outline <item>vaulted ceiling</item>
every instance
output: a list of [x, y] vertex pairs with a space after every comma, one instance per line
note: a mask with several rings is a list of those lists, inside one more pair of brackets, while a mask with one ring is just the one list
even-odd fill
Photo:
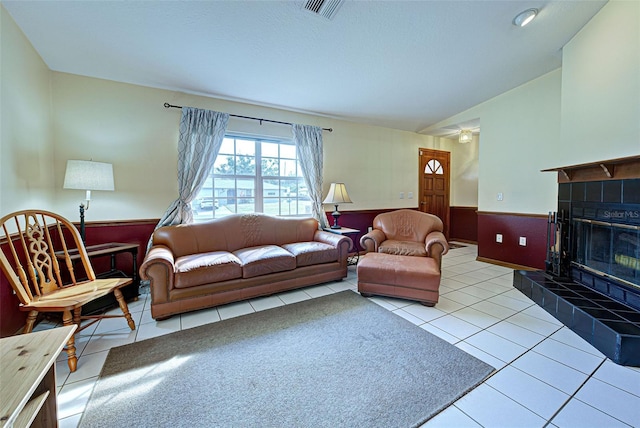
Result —
[[[99, 1], [26, 1], [2, 0], [4, 6], [51, 70], [238, 101], [418, 132], [431, 125], [560, 67], [562, 47], [603, 7], [606, 1], [550, 1], [540, 0], [502, 1], [468, 0], [368, 1], [345, 0], [331, 20], [304, 10], [305, 0], [275, 1]], [[528, 8], [539, 8], [539, 16], [524, 29], [511, 24], [516, 14]]]

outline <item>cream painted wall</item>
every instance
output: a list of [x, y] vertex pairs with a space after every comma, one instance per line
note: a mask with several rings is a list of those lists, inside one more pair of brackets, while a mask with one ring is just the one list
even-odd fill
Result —
[[53, 145], [50, 110], [51, 93], [50, 86], [50, 71], [1, 4], [0, 6], [0, 33], [1, 37], [0, 82], [0, 216], [16, 210], [38, 207], [51, 207], [53, 201], [54, 179]]
[[[556, 201], [556, 176], [552, 173], [541, 173], [540, 170], [557, 166], [556, 152], [560, 134], [560, 100], [561, 70], [556, 70], [433, 126], [433, 129], [481, 118], [481, 132], [477, 143], [478, 153], [478, 211], [542, 214], [555, 209]], [[461, 162], [465, 158], [471, 173], [476, 166], [473, 152], [464, 157], [456, 153], [456, 159]], [[475, 141], [464, 146], [460, 150], [473, 150]], [[497, 201], [497, 193], [503, 193], [503, 201]], [[458, 172], [464, 171], [464, 167], [456, 166]], [[473, 198], [467, 194], [468, 201]], [[456, 200], [455, 204], [464, 205]]]
[[453, 185], [451, 191], [451, 206], [468, 207], [478, 207], [478, 188], [479, 166], [479, 135], [474, 135], [471, 142], [466, 144], [460, 144], [455, 140], [451, 141], [452, 152], [451, 179]]
[[[85, 159], [113, 163], [116, 192], [93, 192], [91, 207], [87, 215], [87, 221], [114, 219], [158, 218], [177, 196], [177, 146], [180, 109], [164, 109], [163, 103], [191, 106], [262, 118], [315, 125], [335, 129], [332, 133], [324, 132], [324, 188], [326, 193], [331, 181], [345, 181], [354, 204], [341, 206], [343, 211], [385, 208], [418, 207], [417, 199], [399, 199], [399, 192], [418, 193], [418, 148], [423, 147], [450, 151], [453, 142], [415, 133], [347, 122], [329, 118], [198, 96], [61, 73], [53, 72], [53, 136], [55, 151], [55, 210], [71, 218], [77, 218], [77, 207], [83, 197], [83, 191], [62, 189], [66, 159]], [[274, 136], [290, 137], [289, 126], [263, 124], [258, 122], [231, 118], [228, 131]]]
[[590, 162], [640, 154], [640, 2], [612, 0], [563, 48], [562, 99], [562, 134], [559, 166]]

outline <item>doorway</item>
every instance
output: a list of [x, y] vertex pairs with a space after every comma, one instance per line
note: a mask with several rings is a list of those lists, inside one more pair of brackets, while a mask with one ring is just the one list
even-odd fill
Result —
[[450, 152], [421, 148], [419, 148], [419, 210], [426, 213], [434, 214], [442, 220], [444, 227], [443, 233], [447, 239], [449, 238], [450, 218]]

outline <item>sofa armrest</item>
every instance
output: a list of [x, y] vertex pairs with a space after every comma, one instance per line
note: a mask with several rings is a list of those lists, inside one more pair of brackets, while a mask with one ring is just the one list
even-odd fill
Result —
[[341, 259], [344, 253], [345, 260], [348, 255], [348, 251], [351, 249], [353, 244], [351, 239], [345, 236], [332, 233], [324, 231], [319, 230], [314, 233], [314, 241], [322, 242], [336, 247], [339, 251], [339, 256]]
[[360, 243], [363, 249], [364, 248], [366, 252], [377, 252], [379, 247], [381, 243], [387, 239], [383, 231], [378, 229], [373, 229], [373, 230], [362, 236], [360, 240]]
[[427, 236], [425, 240], [425, 244], [428, 257], [434, 258], [438, 265], [440, 269], [441, 267], [442, 256], [448, 252], [448, 244], [446, 239], [443, 233], [438, 231], [431, 231]]
[[174, 276], [175, 271], [174, 256], [172, 252], [168, 247], [161, 245], [154, 245], [147, 254], [139, 270], [141, 280], [150, 280], [150, 289], [152, 301], [156, 303], [169, 301], [169, 290], [173, 288]]

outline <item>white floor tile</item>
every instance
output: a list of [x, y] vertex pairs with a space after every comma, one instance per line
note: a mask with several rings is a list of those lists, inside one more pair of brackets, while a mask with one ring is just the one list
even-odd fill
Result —
[[81, 355], [82, 357], [96, 353], [108, 350], [114, 347], [120, 346], [134, 342], [138, 334], [139, 330], [132, 331], [128, 328], [125, 329], [103, 333], [97, 333], [92, 336]]
[[597, 379], [591, 378], [586, 383], [576, 394], [575, 398], [623, 422], [636, 427], [640, 422], [640, 397], [629, 393], [614, 387]]
[[471, 307], [466, 307], [450, 314], [463, 320], [479, 327], [485, 329], [495, 324], [501, 320], [484, 312], [474, 309]]
[[461, 411], [461, 410], [454, 406], [450, 406], [423, 425], [421, 427], [436, 428], [480, 428], [483, 427]]
[[507, 363], [509, 363], [514, 360], [528, 350], [526, 348], [485, 330], [478, 333], [466, 339], [465, 342]]
[[58, 406], [58, 418], [63, 419], [84, 412], [91, 393], [98, 378], [96, 377], [73, 383], [67, 383], [61, 388], [57, 398]]
[[[244, 315], [255, 312], [251, 304], [247, 301], [242, 301], [240, 302], [232, 303], [218, 307], [218, 313], [221, 320], [227, 319]], [[287, 297], [289, 299], [293, 302], [294, 301], [300, 301], [308, 299], [310, 297], [305, 293], [300, 291], [294, 294], [290, 292]], [[300, 295], [305, 297], [297, 300]], [[282, 295], [283, 299], [284, 301], [284, 295]]]
[[471, 308], [478, 310], [498, 318], [503, 319], [513, 315], [518, 312], [517, 310], [500, 305], [497, 304], [489, 300], [484, 300], [472, 305]]
[[460, 339], [464, 339], [481, 331], [481, 328], [451, 315], [447, 315], [432, 321], [430, 323], [441, 330]]
[[220, 321], [220, 316], [218, 312], [217, 308], [210, 308], [191, 312], [180, 315], [181, 329], [186, 329], [195, 327], [215, 322]]
[[456, 402], [455, 406], [482, 426], [488, 428], [513, 428], [516, 426], [520, 428], [525, 428], [532, 427], [539, 428], [544, 426], [545, 420], [539, 416], [487, 385], [482, 384]]
[[66, 380], [66, 383], [71, 383], [92, 378], [99, 376], [105, 361], [110, 350], [106, 350], [104, 351], [95, 353], [80, 357], [78, 361], [78, 365], [76, 371], [70, 374]]
[[628, 428], [630, 426], [576, 399], [572, 399], [552, 420], [553, 425], [562, 428], [609, 428], [624, 427]]
[[458, 290], [455, 290], [443, 296], [450, 300], [457, 303], [463, 307], [472, 305], [478, 303], [480, 299], [476, 297]]
[[446, 315], [448, 314], [441, 309], [441, 302], [439, 301], [436, 307], [428, 307], [418, 303], [412, 304], [401, 309], [425, 322], [427, 322]]
[[486, 381], [486, 384], [519, 403], [546, 420], [550, 419], [563, 404], [569, 399], [569, 395], [511, 366], [507, 366]]
[[174, 316], [166, 320], [160, 321], [153, 321], [155, 322], [141, 325], [137, 330], [136, 341], [139, 341], [165, 335], [180, 330], [180, 316]]
[[455, 346], [473, 356], [492, 366], [497, 370], [501, 369], [507, 365], [507, 363], [475, 347], [464, 341], [459, 341]]
[[[499, 305], [517, 312], [524, 310], [534, 304], [532, 301], [527, 298], [527, 300], [515, 298], [508, 292], [488, 298], [487, 300], [490, 302]], [[527, 297], [523, 295], [525, 298]]]
[[393, 311], [393, 313], [397, 315], [418, 326], [425, 323], [423, 320], [407, 312], [403, 309], [398, 309]]
[[507, 321], [544, 336], [548, 336], [552, 334], [561, 328], [561, 325], [560, 325], [543, 320], [539, 318], [524, 314], [525, 313], [520, 312], [508, 318], [507, 317]]
[[436, 304], [436, 308], [441, 311], [445, 313], [450, 313], [461, 309], [467, 305], [465, 305], [457, 302], [441, 294], [438, 303]]
[[532, 349], [532, 351], [539, 353], [545, 356], [575, 369], [586, 374], [591, 375], [604, 360], [604, 357], [598, 357], [573, 347], [564, 344], [551, 339], [546, 339]]
[[640, 371], [613, 363], [611, 360], [606, 360], [598, 369], [593, 376], [593, 377], [636, 396], [640, 397]]
[[604, 355], [598, 350], [571, 330], [568, 328], [563, 326], [562, 328], [554, 333], [549, 337], [552, 339], [570, 346], [601, 358], [604, 358]]
[[531, 348], [541, 342], [546, 337], [506, 321], [502, 321], [489, 327], [487, 330], [488, 331], [527, 348]]
[[496, 296], [497, 292], [486, 290], [487, 289], [477, 287], [477, 285], [472, 285], [459, 290], [463, 293], [465, 293], [475, 297], [482, 300], [487, 299]]
[[566, 393], [571, 395], [575, 393], [587, 379], [588, 375], [538, 353], [529, 351], [514, 361], [511, 365], [516, 368]]
[[460, 342], [460, 339], [447, 333], [428, 323], [420, 325], [419, 327], [431, 333], [452, 344], [456, 344], [456, 343]]

